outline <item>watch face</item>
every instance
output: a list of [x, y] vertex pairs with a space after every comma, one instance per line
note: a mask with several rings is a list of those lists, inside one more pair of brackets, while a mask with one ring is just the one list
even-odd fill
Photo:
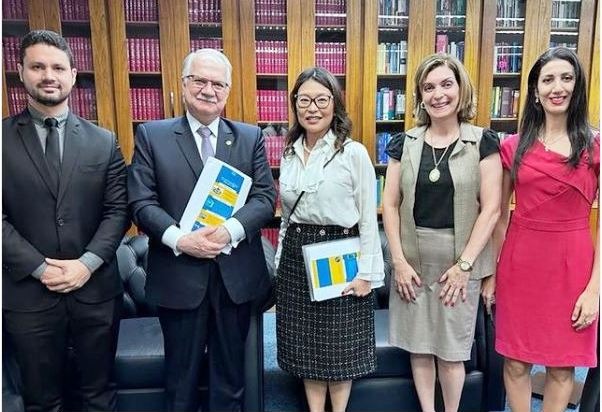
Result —
[[470, 271], [471, 267], [470, 263], [465, 261], [462, 261], [459, 266], [462, 271]]

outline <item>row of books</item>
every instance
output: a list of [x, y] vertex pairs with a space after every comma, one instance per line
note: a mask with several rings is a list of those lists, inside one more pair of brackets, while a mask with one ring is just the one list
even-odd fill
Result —
[[376, 100], [376, 120], [403, 120], [405, 112], [405, 104], [406, 104], [404, 91], [400, 89], [390, 89], [385, 87], [377, 91]]
[[575, 52], [577, 52], [577, 43], [560, 42], [552, 41], [550, 43], [550, 47], [565, 47], [570, 49]]
[[573, 29], [577, 30], [579, 26], [580, 9], [581, 3], [577, 1], [555, 0], [552, 3], [552, 10], [551, 29]]
[[201, 23], [220, 23], [222, 18], [221, 15], [221, 0], [188, 0], [188, 14], [190, 22]]
[[288, 117], [288, 95], [286, 90], [257, 90], [257, 94], [256, 98], [258, 111], [258, 120], [263, 122], [268, 121], [287, 121]]
[[128, 54], [129, 70], [135, 72], [157, 72], [161, 70], [160, 51], [160, 40], [157, 38], [127, 38], [127, 50]]
[[275, 167], [279, 167], [282, 155], [284, 150], [285, 144], [285, 135], [269, 135], [264, 137], [264, 141], [266, 152], [267, 158], [270, 166]]
[[524, 26], [524, 21], [526, 0], [497, 0], [497, 10], [496, 27], [504, 29], [522, 29]]
[[288, 70], [288, 55], [287, 42], [285, 41], [269, 40], [256, 40], [256, 67], [258, 73], [265, 73], [286, 74]]
[[512, 87], [496, 86], [492, 88], [491, 107], [490, 113], [492, 118], [516, 118], [518, 115], [518, 107], [520, 95], [520, 90]]
[[3, 58], [5, 66], [5, 70], [10, 71], [17, 71], [17, 63], [19, 63], [19, 50], [21, 39], [15, 36], [3, 36], [2, 40], [3, 52]]
[[[93, 69], [92, 47], [90, 38], [81, 36], [75, 37], [65, 37], [72, 50], [75, 67], [81, 71], [92, 71]], [[19, 60], [19, 51], [21, 39], [15, 36], [4, 36], [2, 40], [3, 52], [3, 56], [6, 70], [11, 71], [16, 71]]]
[[315, 47], [315, 53], [316, 65], [324, 68], [335, 74], [344, 74], [346, 65], [346, 44], [343, 42], [316, 42]]
[[73, 88], [69, 98], [69, 106], [74, 113], [86, 119], [93, 120], [97, 119], [96, 101], [95, 90], [93, 87], [77, 87]]
[[2, 13], [3, 19], [10, 20], [28, 20], [28, 13], [27, 4], [25, 0], [2, 0]]
[[494, 73], [519, 73], [522, 66], [522, 56], [523, 46], [516, 42], [509, 43], [505, 42], [497, 42], [494, 48]]
[[134, 22], [141, 21], [151, 21], [155, 22], [159, 20], [158, 17], [158, 4], [157, 0], [124, 0], [125, 13], [125, 17], [126, 21], [130, 21]]
[[447, 34], [438, 33], [436, 36], [435, 52], [440, 53], [447, 53], [453, 55], [461, 61], [463, 61], [464, 57], [465, 44], [464, 41], [457, 41], [459, 42], [452, 41], [450, 42]]
[[90, 18], [89, 8], [88, 5], [88, 1], [74, 0], [62, 0], [57, 3], [59, 3], [61, 19], [63, 21], [88, 21]]
[[24, 87], [20, 85], [13, 86], [8, 86], [7, 91], [9, 107], [9, 113], [11, 116], [19, 113], [24, 110], [27, 104], [27, 93]]
[[342, 25], [346, 25], [346, 0], [316, 0], [316, 26]]
[[466, 0], [437, 0], [436, 19], [436, 27], [465, 27], [466, 15]]
[[400, 74], [405, 75], [407, 68], [407, 41], [402, 40], [398, 43], [379, 43], [377, 49], [377, 67], [376, 69], [378, 74]]
[[131, 88], [130, 91], [131, 113], [134, 120], [152, 120], [164, 118], [163, 109], [163, 98], [161, 88], [156, 88], [145, 87], [143, 88]]
[[409, 12], [407, 0], [379, 0], [379, 7], [378, 12], [379, 18], [378, 23], [379, 27], [393, 26], [396, 27], [407, 27], [408, 23], [407, 17]]
[[191, 47], [191, 51], [192, 51], [204, 48], [210, 48], [218, 50], [223, 51], [223, 42], [221, 38], [198, 38], [190, 40]]
[[394, 133], [388, 132], [380, 132], [376, 134], [375, 145], [375, 159], [377, 164], [388, 164], [388, 157], [385, 151], [387, 146], [389, 143]]
[[286, 25], [287, 7], [286, 0], [255, 0], [255, 7], [256, 23], [260, 25]]

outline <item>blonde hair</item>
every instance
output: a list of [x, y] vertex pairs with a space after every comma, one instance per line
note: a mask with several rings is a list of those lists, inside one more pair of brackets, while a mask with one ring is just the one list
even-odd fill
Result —
[[459, 123], [465, 122], [473, 118], [476, 114], [476, 99], [474, 87], [464, 66], [457, 58], [448, 54], [438, 53], [426, 57], [420, 64], [415, 75], [415, 89], [414, 116], [418, 126], [426, 125], [430, 125], [431, 121], [429, 116], [425, 109], [421, 108], [422, 98], [421, 90], [424, 82], [429, 73], [436, 68], [442, 66], [446, 66], [453, 72], [459, 87], [459, 99], [457, 113]]

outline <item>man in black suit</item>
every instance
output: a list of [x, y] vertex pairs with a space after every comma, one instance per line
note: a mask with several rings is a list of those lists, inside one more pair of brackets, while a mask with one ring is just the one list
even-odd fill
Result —
[[115, 411], [116, 395], [109, 383], [114, 357], [122, 289], [115, 256], [116, 249], [129, 224], [127, 212], [127, 174], [124, 160], [113, 134], [71, 113], [68, 106], [68, 99], [76, 78], [72, 53], [64, 38], [51, 31], [31, 31], [21, 41], [19, 75], [28, 93], [28, 106], [22, 113], [3, 120], [2, 153], [3, 213], [2, 232], [3, 264], [3, 321], [6, 335], [13, 345], [23, 380], [23, 396], [27, 411], [58, 411], [63, 409], [62, 396], [67, 346], [73, 344], [80, 371], [82, 410]]
[[[146, 286], [146, 299], [159, 306], [159, 315], [164, 337], [166, 360], [167, 409], [171, 411], [195, 411], [198, 406], [198, 389], [201, 361], [207, 348], [209, 361], [209, 409], [215, 411], [241, 411], [244, 391], [244, 346], [249, 326], [251, 301], [270, 286], [259, 230], [274, 216], [275, 190], [260, 131], [257, 126], [231, 121], [220, 117], [230, 91], [232, 67], [226, 56], [212, 49], [202, 49], [188, 55], [183, 63], [182, 86], [187, 112], [183, 117], [152, 122], [140, 125], [136, 133], [135, 152], [128, 176], [129, 202], [134, 221], [149, 237], [148, 276]], [[252, 186], [245, 205], [221, 225], [214, 227], [205, 227], [189, 233], [179, 227], [179, 222], [205, 162], [211, 156], [230, 164], [252, 178]]]

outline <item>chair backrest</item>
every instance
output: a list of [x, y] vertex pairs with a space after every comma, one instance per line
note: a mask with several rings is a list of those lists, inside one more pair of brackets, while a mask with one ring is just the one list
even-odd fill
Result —
[[[124, 287], [124, 304], [122, 318], [130, 318], [148, 316], [156, 316], [157, 312], [156, 306], [148, 303], [145, 297], [145, 286], [147, 274], [146, 272], [148, 251], [148, 237], [144, 235], [126, 236], [123, 239], [117, 251], [117, 259], [120, 275], [122, 279]], [[254, 303], [255, 307], [265, 310], [273, 305], [273, 296], [271, 288], [274, 282], [275, 276], [275, 262], [274, 264], [275, 250], [271, 243], [267, 239], [262, 237], [262, 244], [270, 278], [270, 290], [257, 298]]]

